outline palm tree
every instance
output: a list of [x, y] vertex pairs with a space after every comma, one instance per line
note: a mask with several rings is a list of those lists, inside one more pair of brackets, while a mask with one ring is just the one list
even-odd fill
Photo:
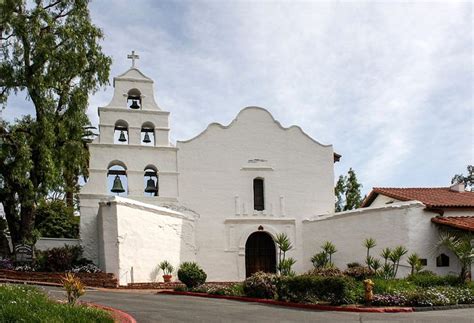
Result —
[[436, 245], [437, 249], [444, 247], [451, 251], [458, 259], [461, 265], [460, 279], [463, 281], [469, 281], [469, 276], [470, 266], [474, 261], [474, 247], [471, 243], [473, 236], [469, 234], [456, 233], [452, 232], [444, 232], [440, 234], [440, 238]]

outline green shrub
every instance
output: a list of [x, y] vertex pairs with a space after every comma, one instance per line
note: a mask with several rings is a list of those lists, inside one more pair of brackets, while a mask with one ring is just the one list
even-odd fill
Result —
[[206, 273], [201, 269], [197, 263], [193, 262], [185, 262], [180, 265], [178, 272], [178, 279], [183, 283], [189, 288], [192, 288], [204, 284], [207, 278]]
[[450, 287], [429, 287], [427, 288], [419, 288], [414, 291], [403, 292], [402, 294], [407, 300], [407, 305], [414, 306], [440, 306], [462, 304], [470, 304], [474, 303], [474, 292], [468, 288]]
[[327, 267], [323, 268], [319, 267], [311, 270], [307, 272], [307, 275], [317, 276], [328, 277], [340, 277], [344, 276], [343, 272], [336, 267]]
[[420, 287], [448, 286], [453, 286], [460, 285], [463, 283], [458, 276], [449, 275], [445, 276], [440, 276], [424, 273], [426, 274], [418, 274], [410, 275], [407, 280]]
[[43, 251], [37, 251], [36, 268], [37, 271], [55, 272], [63, 272], [71, 270], [77, 266], [83, 266], [92, 263], [92, 262], [82, 257], [83, 250], [81, 246], [70, 246], [66, 245], [63, 247], [54, 248]]
[[216, 295], [233, 296], [244, 296], [243, 286], [242, 282], [229, 285], [213, 284], [205, 284], [189, 289], [189, 291]]
[[58, 303], [49, 299], [46, 295], [35, 288], [27, 286], [0, 285], [0, 322], [85, 322], [110, 323], [114, 322], [110, 314], [102, 310], [83, 306], [72, 306]]
[[350, 291], [353, 286], [353, 280], [347, 277], [325, 277], [309, 275], [299, 275], [301, 276], [289, 277], [281, 277], [281, 278], [278, 284], [278, 296], [280, 300], [304, 303], [330, 302], [332, 304], [343, 304], [355, 302], [355, 294]]
[[408, 291], [416, 289], [416, 285], [409, 281], [405, 279], [391, 279], [373, 278], [374, 286], [374, 294], [392, 294], [398, 291]]
[[268, 299], [272, 299], [276, 298], [277, 292], [277, 286], [279, 279], [277, 275], [269, 273], [261, 272], [256, 272], [251, 276], [246, 279], [243, 284], [243, 290], [246, 296], [251, 297]]
[[364, 280], [368, 278], [372, 278], [375, 274], [375, 271], [365, 266], [356, 266], [346, 269], [344, 272], [345, 275], [352, 277], [357, 280], [360, 281]]

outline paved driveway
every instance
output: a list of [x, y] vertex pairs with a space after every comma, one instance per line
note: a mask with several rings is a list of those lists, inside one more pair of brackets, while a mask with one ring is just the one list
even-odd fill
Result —
[[[374, 322], [446, 322], [450, 323], [467, 322], [474, 322], [474, 309], [465, 309], [408, 313], [361, 313], [339, 312], [315, 311], [285, 308], [254, 303], [248, 303], [228, 300], [212, 299], [175, 295], [157, 295], [151, 292], [140, 291], [136, 292], [87, 290], [87, 294], [80, 299], [120, 309], [129, 313], [139, 322], [253, 322], [257, 323], [265, 322]], [[58, 288], [42, 287], [53, 298], [65, 299], [65, 293]]]

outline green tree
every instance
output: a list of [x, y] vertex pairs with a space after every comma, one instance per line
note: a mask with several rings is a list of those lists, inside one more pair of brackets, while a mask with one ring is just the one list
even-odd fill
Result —
[[346, 176], [340, 175], [336, 184], [335, 189], [335, 195], [336, 199], [335, 204], [335, 208], [336, 212], [351, 210], [358, 208], [361, 204], [363, 200], [361, 193], [362, 184], [359, 183], [355, 172], [351, 167]]
[[71, 238], [79, 238], [79, 217], [74, 215], [74, 211], [72, 207], [68, 207], [64, 200], [53, 200], [51, 201], [44, 201], [40, 202], [37, 208], [35, 218], [35, 228], [38, 232], [39, 236], [44, 237]]
[[469, 187], [471, 191], [474, 191], [474, 165], [468, 165], [467, 168], [467, 175], [459, 174], [454, 175], [451, 181], [452, 184], [459, 183], [463, 183], [468, 189]]
[[335, 206], [335, 211], [338, 212], [342, 212], [344, 208], [344, 200], [345, 190], [346, 180], [345, 176], [341, 175], [340, 175], [336, 184], [335, 189], [335, 195], [336, 199]]
[[35, 242], [35, 216], [37, 207], [52, 191], [61, 192], [68, 198], [68, 204], [72, 204], [72, 195], [77, 189], [78, 175], [87, 175], [88, 152], [83, 139], [88, 135], [86, 128], [89, 123], [86, 113], [88, 97], [108, 82], [111, 59], [103, 54], [99, 42], [103, 33], [91, 23], [87, 0], [58, 0], [29, 2], [14, 0], [3, 0], [1, 6], [2, 15], [1, 42], [1, 51], [3, 59], [0, 65], [0, 102], [8, 108], [7, 99], [10, 94], [25, 93], [34, 108], [34, 115], [25, 117], [13, 124], [2, 122], [0, 126], [0, 161], [3, 165], [0, 169], [0, 202], [3, 203], [10, 233], [14, 244]]

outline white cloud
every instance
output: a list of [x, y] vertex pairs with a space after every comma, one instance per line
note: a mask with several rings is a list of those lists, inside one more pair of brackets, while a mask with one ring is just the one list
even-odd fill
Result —
[[[332, 143], [343, 158], [336, 168], [336, 174], [354, 168], [367, 189], [374, 186], [446, 185], [453, 174], [464, 170], [465, 163], [473, 163], [473, 52], [472, 3], [384, 2], [217, 2], [157, 2], [151, 1], [133, 1], [133, 9], [128, 1], [98, 1], [91, 4], [93, 21], [103, 28], [105, 34], [104, 51], [113, 57], [112, 75], [121, 74], [129, 65], [125, 55], [134, 48], [141, 56], [138, 65], [144, 73], [154, 79], [157, 102], [162, 108], [171, 112], [173, 139], [184, 139], [194, 136], [212, 122], [228, 123], [241, 108], [250, 105], [266, 106], [283, 125], [298, 124], [309, 134], [322, 143]], [[97, 123], [96, 107], [108, 104], [112, 88], [91, 98], [90, 116]]]

